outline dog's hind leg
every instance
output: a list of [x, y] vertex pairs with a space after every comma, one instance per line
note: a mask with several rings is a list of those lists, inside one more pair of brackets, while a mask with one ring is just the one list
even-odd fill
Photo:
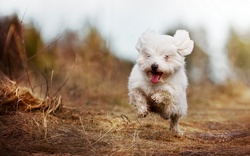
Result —
[[179, 125], [179, 121], [181, 117], [181, 115], [176, 114], [172, 114], [170, 117], [170, 130], [172, 134], [173, 135], [177, 137], [181, 137], [183, 134], [184, 133], [180, 130]]
[[131, 91], [129, 94], [130, 98], [130, 104], [134, 105], [135, 106], [138, 113], [138, 117], [146, 117], [148, 114], [148, 108], [147, 99], [145, 95], [140, 91], [138, 90], [133, 90], [135, 91]]

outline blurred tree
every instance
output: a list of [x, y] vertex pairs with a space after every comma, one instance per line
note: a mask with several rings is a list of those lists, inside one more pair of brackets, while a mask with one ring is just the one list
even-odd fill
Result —
[[75, 61], [76, 55], [80, 47], [80, 40], [76, 32], [68, 30], [68, 31], [65, 32], [62, 39], [59, 40], [61, 41], [55, 44], [56, 48], [56, 52], [57, 58], [61, 59], [61, 65], [64, 66], [71, 64]]
[[11, 79], [16, 79], [20, 78], [22, 70], [24, 69], [26, 61], [26, 57], [25, 52], [23, 45], [22, 30], [22, 26], [16, 14], [11, 16], [7, 17], [1, 17], [0, 20], [0, 71], [1, 71]]
[[197, 44], [194, 45], [194, 49], [192, 53], [192, 54], [187, 56], [186, 59], [187, 74], [189, 79], [191, 83], [196, 84], [200, 84], [206, 82], [211, 82], [209, 78], [208, 71], [208, 61], [209, 63], [208, 57], [201, 49]]
[[[108, 75], [107, 70], [105, 69], [109, 68], [111, 71], [114, 67], [113, 64], [115, 60], [114, 57], [107, 47], [106, 45], [106, 41], [103, 38], [95, 26], [89, 26], [88, 28], [88, 32], [86, 36], [82, 41], [83, 43], [81, 47], [82, 50], [80, 55], [84, 61], [86, 66], [87, 65], [89, 69], [94, 69], [97, 71], [99, 71], [99, 73], [104, 75]], [[103, 68], [104, 64], [107, 68]]]
[[41, 72], [46, 73], [50, 73], [54, 66], [54, 60], [56, 60], [54, 56], [54, 52], [49, 52], [50, 48], [45, 48], [39, 31], [36, 29], [32, 23], [25, 28], [21, 23], [16, 15], [9, 16], [0, 18], [0, 70], [11, 79], [14, 80], [24, 79], [27, 80], [29, 79], [29, 70], [32, 69], [34, 73], [38, 73], [37, 69]]
[[100, 51], [107, 52], [106, 46], [106, 42], [103, 38], [99, 32], [96, 27], [92, 26], [91, 27], [90, 25], [89, 30], [87, 37], [85, 39], [85, 44], [87, 49], [92, 49], [94, 51]]
[[231, 30], [231, 35], [230, 39], [228, 43], [229, 55], [230, 62], [232, 65], [236, 73], [237, 78], [244, 81], [250, 85], [250, 45], [250, 38], [243, 38], [237, 35], [235, 31]]
[[34, 27], [33, 23], [30, 23], [27, 27], [26, 25], [24, 37], [25, 37], [25, 45], [27, 57], [29, 58], [37, 54], [43, 47], [43, 42], [41, 38], [40, 32]]

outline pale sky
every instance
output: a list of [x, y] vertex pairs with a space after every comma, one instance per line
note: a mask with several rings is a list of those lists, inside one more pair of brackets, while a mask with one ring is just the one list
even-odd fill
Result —
[[[177, 25], [182, 24], [189, 28], [194, 34], [194, 42], [200, 46], [204, 51], [208, 53], [215, 62], [222, 62], [219, 65], [215, 63], [213, 68], [218, 68], [217, 77], [223, 75], [223, 71], [226, 78], [230, 71], [227, 66], [227, 59], [224, 54], [228, 35], [228, 30], [233, 27], [238, 33], [243, 34], [250, 30], [250, 0], [52, 0], [0, 0], [0, 15], [7, 15], [16, 12], [21, 19], [25, 12], [24, 23], [28, 23], [31, 19], [40, 31], [45, 40], [50, 41], [60, 34], [62, 34], [65, 29], [80, 30], [84, 25], [87, 20], [97, 26], [104, 38], [108, 40], [112, 50], [117, 56], [132, 60], [136, 60], [137, 52], [134, 47], [140, 35], [148, 28], [154, 29], [156, 32], [163, 33]], [[206, 38], [194, 32], [201, 28], [206, 31]], [[202, 45], [201, 40], [206, 40], [208, 45]]]

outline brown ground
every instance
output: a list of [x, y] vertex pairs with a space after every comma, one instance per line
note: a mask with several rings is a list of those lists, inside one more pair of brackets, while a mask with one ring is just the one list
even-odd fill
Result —
[[188, 116], [181, 120], [181, 127], [185, 132], [185, 136], [181, 138], [172, 137], [168, 131], [169, 127], [168, 122], [162, 119], [157, 115], [151, 114], [146, 118], [142, 119], [138, 119], [135, 112], [131, 106], [124, 104], [111, 103], [91, 102], [84, 104], [80, 102], [74, 103], [73, 108], [69, 108], [70, 103], [67, 103], [61, 112], [51, 115], [47, 115], [40, 111], [28, 112], [10, 112], [0, 116], [0, 133], [1, 137], [0, 150], [1, 155], [158, 155], [250, 155], [250, 91], [246, 89], [239, 91], [233, 90], [224, 95], [224, 91], [235, 86], [231, 85], [226, 87], [219, 87], [203, 86], [202, 88], [196, 87], [190, 87], [188, 92], [189, 100], [189, 109]]

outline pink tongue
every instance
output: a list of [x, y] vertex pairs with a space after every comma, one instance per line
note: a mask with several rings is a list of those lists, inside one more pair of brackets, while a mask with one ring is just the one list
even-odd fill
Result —
[[152, 74], [151, 80], [150, 81], [155, 84], [158, 83], [160, 76], [160, 74]]

